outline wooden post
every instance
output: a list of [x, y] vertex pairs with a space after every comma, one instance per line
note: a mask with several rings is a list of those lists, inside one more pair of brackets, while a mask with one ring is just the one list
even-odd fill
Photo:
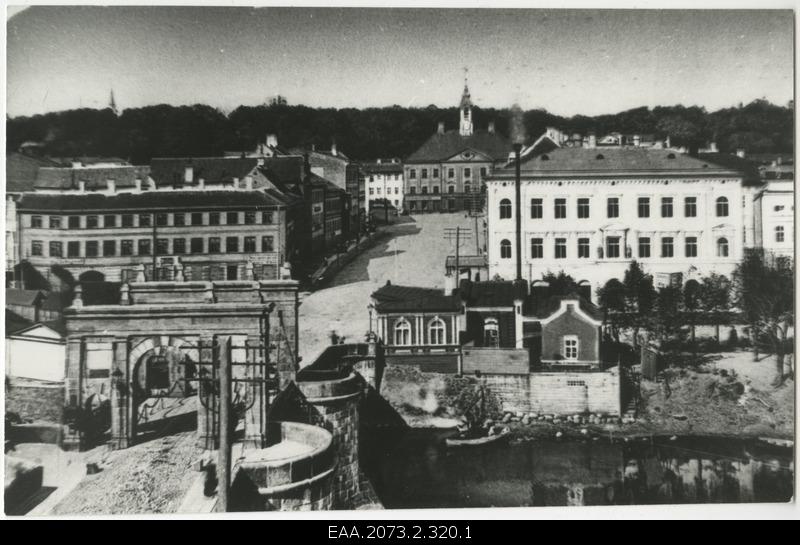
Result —
[[232, 400], [231, 375], [231, 340], [229, 336], [223, 338], [220, 343], [219, 358], [219, 413], [220, 445], [217, 469], [218, 477], [218, 511], [227, 512], [230, 487], [231, 471], [231, 442], [232, 438], [231, 421], [231, 404]]

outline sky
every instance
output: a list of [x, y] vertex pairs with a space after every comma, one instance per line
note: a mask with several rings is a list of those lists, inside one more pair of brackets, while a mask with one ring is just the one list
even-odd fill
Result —
[[467, 69], [473, 102], [482, 107], [507, 107], [516, 102], [524, 109], [542, 108], [561, 115], [614, 113], [636, 107], [681, 104], [717, 109], [762, 98], [784, 105], [793, 97], [793, 21], [791, 11], [651, 11], [617, 10], [283, 8], [34, 6], [10, 16], [7, 21], [7, 113], [13, 117], [82, 107], [105, 108], [112, 87], [120, 109], [165, 103], [177, 105], [203, 103], [229, 111], [240, 105], [259, 105], [279, 93], [291, 103], [322, 107], [416, 106], [457, 106]]

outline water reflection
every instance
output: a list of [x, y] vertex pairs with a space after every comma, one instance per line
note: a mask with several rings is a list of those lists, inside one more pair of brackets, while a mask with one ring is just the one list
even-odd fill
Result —
[[455, 449], [446, 449], [442, 439], [452, 432], [412, 429], [392, 439], [377, 436], [365, 448], [371, 455], [363, 461], [379, 496], [388, 508], [607, 505], [678, 503], [785, 502], [792, 499], [793, 457], [790, 449], [767, 446], [754, 441], [710, 438], [657, 438], [611, 443], [607, 441], [536, 441], [517, 444]]

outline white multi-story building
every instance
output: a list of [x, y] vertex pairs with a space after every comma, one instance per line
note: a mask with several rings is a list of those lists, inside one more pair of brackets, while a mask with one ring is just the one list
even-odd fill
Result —
[[366, 213], [369, 214], [375, 201], [388, 200], [390, 205], [399, 210], [403, 210], [404, 196], [404, 187], [403, 166], [399, 159], [394, 158], [389, 160], [378, 159], [375, 163], [367, 163], [360, 165], [365, 176], [366, 202]]
[[767, 255], [778, 257], [794, 257], [794, 179], [773, 179], [768, 181], [766, 186], [757, 193], [754, 198], [754, 210], [756, 234], [756, 246], [763, 249]]
[[[611, 278], [621, 279], [634, 259], [661, 285], [714, 272], [730, 275], [743, 255], [744, 241], [743, 176], [741, 172], [667, 149], [615, 148], [558, 148], [523, 157], [521, 168], [521, 277], [530, 281], [539, 280], [544, 273], [564, 271], [581, 283], [591, 285], [593, 294]], [[487, 218], [489, 275], [511, 280], [517, 276], [515, 197], [515, 166], [513, 161], [487, 179]]]

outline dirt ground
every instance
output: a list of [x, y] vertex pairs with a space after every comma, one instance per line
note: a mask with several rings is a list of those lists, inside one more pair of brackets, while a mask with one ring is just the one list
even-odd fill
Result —
[[[346, 342], [361, 342], [370, 327], [368, 307], [371, 293], [389, 281], [395, 284], [437, 288], [444, 288], [445, 256], [455, 253], [455, 245], [444, 238], [444, 228], [457, 226], [474, 230], [474, 220], [457, 213], [414, 216], [401, 216], [396, 223], [386, 228], [393, 235], [368, 249], [340, 271], [326, 288], [301, 295], [300, 317], [300, 355], [303, 359], [301, 366], [312, 363], [330, 342], [331, 330], [346, 337]], [[475, 254], [475, 238], [470, 238], [461, 244], [461, 253]]]

